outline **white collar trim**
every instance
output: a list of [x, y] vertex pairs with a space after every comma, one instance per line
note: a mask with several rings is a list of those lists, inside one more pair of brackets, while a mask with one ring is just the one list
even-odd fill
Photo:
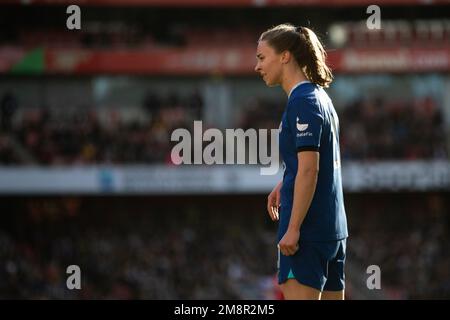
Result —
[[289, 98], [293, 91], [299, 86], [305, 83], [310, 83], [310, 81], [304, 80], [306, 81], [302, 81], [298, 83], [293, 87], [289, 93], [288, 98]]

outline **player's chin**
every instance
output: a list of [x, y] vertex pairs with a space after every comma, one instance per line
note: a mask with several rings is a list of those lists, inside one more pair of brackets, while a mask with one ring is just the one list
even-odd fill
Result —
[[266, 81], [266, 85], [269, 87], [275, 87], [279, 84], [278, 83], [274, 81], [268, 82], [270, 81]]
[[268, 87], [273, 87], [277, 85], [277, 83], [271, 79], [266, 76], [263, 79], [265, 83]]

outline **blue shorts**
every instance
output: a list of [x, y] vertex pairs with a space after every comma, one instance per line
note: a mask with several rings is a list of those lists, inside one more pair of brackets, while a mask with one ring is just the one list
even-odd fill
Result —
[[278, 283], [282, 284], [290, 278], [294, 278], [300, 283], [316, 289], [320, 291], [340, 291], [345, 289], [345, 272], [344, 272], [346, 253], [346, 239], [333, 241], [309, 241], [301, 240], [299, 243], [299, 248], [295, 254], [291, 256], [284, 256], [278, 248]]

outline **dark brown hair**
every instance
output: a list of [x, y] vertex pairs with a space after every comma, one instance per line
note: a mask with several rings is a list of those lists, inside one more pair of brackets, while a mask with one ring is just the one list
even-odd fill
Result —
[[297, 63], [304, 73], [308, 80], [323, 87], [328, 87], [333, 80], [333, 76], [331, 70], [326, 64], [326, 53], [320, 41], [316, 35], [311, 29], [304, 27], [296, 27], [290, 24], [283, 24], [273, 27], [261, 34], [259, 41], [266, 41], [278, 53], [288, 50], [293, 55]]

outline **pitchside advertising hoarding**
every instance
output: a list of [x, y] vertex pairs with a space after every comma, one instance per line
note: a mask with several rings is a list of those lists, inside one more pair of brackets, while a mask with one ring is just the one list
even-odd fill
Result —
[[[255, 49], [252, 45], [236, 48], [214, 48], [158, 49], [143, 51], [124, 50], [120, 51], [98, 50], [37, 48], [30, 50], [4, 47], [0, 47], [0, 73], [11, 74], [84, 74], [113, 73], [150, 74], [169, 75], [173, 74], [182, 75], [208, 75], [213, 74], [242, 75], [254, 74]], [[328, 53], [328, 60], [334, 71], [347, 73], [388, 72], [417, 72], [450, 71], [450, 47], [447, 43], [441, 47], [435, 48], [389, 48], [367, 49], [362, 48], [340, 49]]]
[[[259, 166], [222, 165], [218, 166], [199, 165], [179, 166], [153, 165], [155, 166], [108, 166], [86, 167], [52, 167], [48, 168], [36, 167], [0, 167], [0, 194], [59, 194], [70, 193], [93, 194], [228, 194], [239, 193], [267, 193], [282, 179], [282, 168], [275, 175], [261, 175]], [[375, 163], [348, 162], [344, 163], [342, 168], [344, 189], [346, 192], [377, 191], [450, 191], [450, 164], [446, 161], [424, 161], [410, 162], [396, 161]]]

